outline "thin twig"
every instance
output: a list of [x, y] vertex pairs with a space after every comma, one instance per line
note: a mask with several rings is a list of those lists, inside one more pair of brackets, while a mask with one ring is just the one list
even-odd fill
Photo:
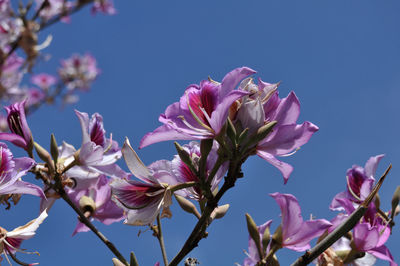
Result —
[[160, 214], [158, 214], [157, 217], [157, 221], [158, 229], [157, 238], [159, 242], [162, 253], [164, 264], [166, 266], [168, 265], [168, 260], [165, 247], [162, 230], [161, 222], [160, 218]]

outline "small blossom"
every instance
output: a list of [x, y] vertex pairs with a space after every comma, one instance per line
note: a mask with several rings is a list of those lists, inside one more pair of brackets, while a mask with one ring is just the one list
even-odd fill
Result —
[[[7, 254], [15, 254], [17, 251], [25, 253], [31, 253], [22, 250], [20, 248], [22, 241], [32, 238], [36, 233], [35, 231], [37, 230], [39, 226], [44, 220], [48, 216], [46, 211], [43, 211], [38, 218], [31, 221], [23, 226], [18, 227], [13, 230], [9, 232], [4, 229], [0, 227], [0, 250], [3, 255], [7, 258]], [[36, 265], [35, 263], [30, 265]], [[38, 252], [31, 252], [36, 253]]]
[[[107, 225], [117, 222], [123, 219], [123, 210], [116, 205], [111, 199], [111, 188], [109, 185], [109, 181], [105, 175], [101, 175], [98, 179], [95, 185], [83, 190], [67, 189], [67, 192], [69, 196], [74, 203], [79, 206], [81, 201], [82, 197], [87, 197], [93, 202], [93, 206], [89, 206], [87, 211], [90, 219], [91, 220], [95, 219]], [[78, 223], [73, 233], [73, 235], [79, 232], [85, 232], [91, 230], [82, 223], [78, 221]], [[81, 206], [81, 208], [85, 208], [85, 206]], [[82, 211], [86, 211], [85, 209]]]
[[127, 216], [125, 223], [132, 225], [142, 225], [151, 224], [155, 219], [162, 209], [163, 211], [162, 216], [170, 217], [171, 215], [168, 207], [172, 204], [170, 186], [178, 183], [173, 174], [171, 168], [171, 162], [164, 160], [158, 161], [153, 163], [147, 167], [144, 165], [130, 145], [129, 140], [126, 138], [122, 151], [126, 164], [134, 176], [141, 180], [141, 182], [132, 180], [122, 179], [116, 179], [111, 183], [112, 193], [116, 203], [127, 212]]
[[29, 153], [31, 153], [33, 148], [33, 140], [31, 132], [26, 120], [25, 111], [25, 107], [26, 101], [21, 101], [23, 102], [18, 102], [11, 105], [5, 108], [7, 112], [7, 120], [11, 133], [0, 133], [0, 140], [6, 140], [11, 142], [15, 145], [24, 149]]
[[194, 140], [209, 139], [213, 138], [219, 134], [227, 119], [230, 106], [234, 102], [248, 93], [244, 91], [234, 90], [238, 83], [244, 78], [254, 73], [252, 69], [245, 67], [234, 69], [223, 78], [222, 83], [207, 80], [203, 80], [199, 85], [195, 84], [188, 87], [185, 91], [179, 102], [176, 102], [167, 107], [164, 114], [160, 115], [159, 121], [164, 124], [152, 132], [145, 135], [140, 143], [140, 149], [154, 143], [169, 140]]
[[273, 193], [269, 195], [275, 199], [281, 210], [281, 214], [282, 220], [281, 224], [282, 234], [282, 241], [281, 246], [293, 250], [300, 252], [304, 251], [310, 248], [309, 242], [313, 239], [323, 234], [325, 230], [329, 228], [332, 225], [328, 220], [322, 219], [303, 221], [301, 214], [301, 210], [297, 200], [294, 196], [290, 194]]
[[104, 13], [102, 14], [112, 15], [116, 14], [116, 10], [114, 7], [113, 1], [111, 0], [95, 0], [94, 2], [91, 10], [92, 14], [95, 14], [99, 12]]
[[72, 90], [76, 89], [80, 89], [86, 91], [89, 89], [91, 84], [96, 78], [100, 72], [100, 71], [97, 67], [96, 61], [94, 57], [88, 54], [84, 55], [85, 56], [73, 55], [70, 59], [62, 60], [61, 67], [58, 71], [61, 79], [66, 85], [68, 89]]
[[[20, 91], [19, 86], [23, 76], [23, 71], [22, 73], [21, 68], [24, 62], [24, 59], [16, 55], [16, 53], [12, 53], [5, 61], [1, 67], [0, 82], [0, 89], [5, 95], [5, 97], [9, 97], [9, 95], [15, 94]], [[8, 52], [9, 48], [8, 48], [3, 52]]]
[[353, 165], [352, 168], [348, 169], [346, 175], [347, 183], [347, 187], [346, 191], [338, 193], [331, 202], [330, 209], [335, 210], [344, 210], [344, 206], [341, 206], [345, 201], [342, 200], [348, 199], [352, 202], [358, 205], [362, 203], [365, 200], [372, 190], [375, 180], [374, 176], [378, 165], [380, 161], [384, 156], [383, 154], [372, 157], [370, 157], [363, 169], [363, 167], [357, 165]]
[[26, 157], [18, 158], [13, 158], [13, 154], [11, 152], [4, 143], [0, 143], [0, 195], [15, 194], [29, 194], [37, 196], [44, 198], [44, 194], [40, 187], [30, 183], [22, 181], [21, 178], [23, 176], [36, 164], [35, 161], [30, 158]]
[[[66, 14], [66, 15], [62, 17], [61, 21], [66, 22], [70, 22], [70, 19], [68, 15], [67, 15], [69, 10], [74, 6], [74, 4], [68, 1], [64, 0], [46, 0], [47, 2], [46, 6], [40, 11], [40, 17], [46, 21], [50, 19], [55, 16], [62, 14]], [[40, 8], [45, 0], [35, 0], [37, 9]]]
[[45, 73], [41, 73], [41, 74], [34, 75], [31, 79], [31, 82], [40, 88], [44, 90], [47, 90], [57, 82], [57, 78], [51, 75]]

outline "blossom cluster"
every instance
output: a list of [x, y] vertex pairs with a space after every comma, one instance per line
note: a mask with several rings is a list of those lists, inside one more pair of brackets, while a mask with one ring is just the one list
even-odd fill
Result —
[[[161, 218], [172, 217], [171, 205], [175, 198], [180, 207], [197, 218], [200, 230], [193, 232], [196, 242], [204, 238], [205, 230], [214, 220], [223, 218], [229, 209], [229, 204], [220, 205], [219, 201], [225, 192], [235, 185], [236, 180], [243, 176], [241, 167], [251, 155], [257, 155], [281, 171], [285, 185], [293, 170], [292, 166], [278, 158], [292, 155], [302, 146], [308, 142], [319, 127], [308, 121], [298, 124], [300, 103], [293, 91], [285, 98], [279, 98], [278, 85], [259, 80], [255, 83], [252, 76], [257, 72], [247, 67], [241, 67], [229, 72], [220, 83], [210, 78], [187, 88], [178, 102], [169, 105], [159, 119], [162, 125], [142, 138], [140, 148], [162, 141], [173, 140], [191, 140], [186, 144], [181, 145], [175, 142], [177, 153], [171, 160], [161, 159], [145, 166], [127, 137], [122, 147], [105, 130], [102, 116], [96, 112], [90, 117], [86, 112], [75, 111], [82, 135], [82, 140], [79, 149], [64, 141], [59, 146], [53, 134], [49, 152], [36, 142], [28, 124], [25, 112], [28, 100], [15, 103], [5, 108], [7, 112], [6, 120], [9, 132], [0, 133], [0, 140], [9, 142], [25, 151], [29, 157], [15, 158], [7, 146], [0, 142], [0, 196], [1, 202], [11, 208], [10, 199], [16, 204], [23, 193], [40, 197], [40, 216], [27, 225], [9, 232], [1, 228], [2, 255], [9, 260], [8, 255], [14, 260], [22, 241], [32, 236], [58, 199], [63, 198], [80, 215], [72, 235], [94, 229], [92, 222], [96, 221], [108, 225], [124, 220], [125, 224], [150, 227], [158, 238], [162, 239], [159, 227]], [[397, 265], [385, 244], [392, 231], [394, 217], [398, 212], [398, 202], [392, 211], [383, 212], [377, 202], [365, 203], [375, 192], [374, 185], [377, 166], [383, 155], [370, 158], [364, 168], [355, 165], [347, 171], [346, 191], [338, 193], [332, 201], [330, 208], [341, 213], [329, 221], [325, 219], [303, 220], [299, 203], [293, 194], [270, 193], [281, 209], [281, 222], [274, 233], [270, 235], [271, 219], [258, 227], [249, 215], [245, 215], [250, 235], [248, 253], [243, 265], [275, 265], [278, 259], [275, 253], [283, 247], [299, 252], [311, 249], [310, 240], [317, 238], [321, 241], [328, 237], [357, 211], [360, 205], [368, 208], [361, 218], [355, 222], [352, 233], [342, 234], [339, 240], [317, 258], [318, 265], [329, 265], [334, 262], [361, 265], [372, 265], [377, 258], [389, 261], [393, 265]], [[71, 89], [84, 88], [98, 72], [90, 55], [82, 58], [76, 56], [63, 62], [64, 67], [59, 73], [67, 84], [73, 75], [86, 77], [69, 84]], [[43, 74], [32, 81], [44, 90], [57, 82], [54, 77]], [[42, 187], [22, 179], [29, 171], [44, 183]], [[124, 171], [116, 162], [123, 157], [129, 172]], [[119, 254], [113, 250], [119, 258], [114, 260], [115, 265], [125, 264]], [[33, 154], [35, 150], [42, 162], [35, 160]], [[171, 264], [179, 263], [180, 252]]]

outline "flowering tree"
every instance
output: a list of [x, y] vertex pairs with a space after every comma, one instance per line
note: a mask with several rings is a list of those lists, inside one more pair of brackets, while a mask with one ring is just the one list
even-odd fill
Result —
[[[97, 228], [100, 223], [111, 227], [122, 221], [127, 225], [139, 226], [151, 231], [158, 242], [164, 265], [198, 265], [199, 260], [188, 255], [201, 243], [205, 242], [214, 221], [222, 222], [231, 205], [223, 202], [227, 192], [234, 189], [246, 175], [244, 167], [250, 158], [256, 155], [279, 171], [286, 185], [294, 169], [284, 157], [293, 156], [320, 129], [310, 121], [300, 122], [300, 102], [293, 90], [285, 98], [278, 94], [280, 83], [268, 83], [257, 77], [256, 71], [248, 67], [239, 67], [230, 71], [220, 81], [209, 77], [186, 87], [177, 101], [169, 105], [159, 117], [160, 125], [141, 139], [139, 149], [166, 141], [173, 142], [177, 154], [170, 158], [158, 160], [145, 165], [126, 137], [123, 145], [104, 129], [103, 116], [75, 110], [76, 123], [80, 125], [81, 143], [76, 147], [64, 141], [56, 141], [57, 132], [51, 135], [49, 148], [39, 143], [29, 121], [30, 115], [47, 104], [76, 104], [80, 92], [87, 92], [100, 72], [94, 57], [88, 53], [83, 55], [74, 54], [70, 58], [62, 60], [56, 76], [46, 73], [33, 74], [36, 66], [44, 58], [42, 51], [52, 44], [52, 35], [47, 35], [43, 42], [38, 42], [42, 30], [58, 22], [69, 22], [73, 14], [88, 5], [93, 13], [115, 14], [116, 10], [110, 0], [41, 0], [14, 5], [11, 1], [3, 0], [0, 4], [0, 46], [1, 66], [0, 79], [1, 99], [7, 113], [2, 118], [0, 140], [0, 200], [6, 209], [17, 209], [21, 197], [37, 197], [38, 214], [36, 219], [14, 229], [0, 227], [0, 248], [2, 260], [10, 264], [33, 265], [20, 259], [20, 253], [38, 253], [24, 251], [25, 240], [32, 238], [57, 206], [53, 206], [58, 200], [67, 203], [78, 216], [72, 235], [90, 231], [110, 250], [110, 261], [115, 265], [139, 265], [141, 255], [133, 252], [126, 254]], [[341, 181], [345, 190], [334, 196], [329, 208], [336, 212], [335, 217], [326, 219], [316, 218], [304, 219], [297, 198], [292, 194], [269, 191], [281, 211], [281, 223], [273, 228], [271, 219], [258, 226], [249, 213], [244, 214], [249, 235], [248, 247], [241, 265], [279, 265], [279, 253], [282, 248], [301, 253], [292, 265], [305, 265], [311, 263], [319, 265], [373, 265], [376, 260], [386, 260], [392, 265], [397, 265], [386, 243], [395, 228], [395, 218], [399, 212], [400, 188], [395, 188], [390, 208], [381, 207], [379, 191], [392, 166], [388, 166], [383, 175], [377, 175], [378, 164], [385, 155], [377, 155], [369, 158], [364, 167], [353, 165]], [[172, 207], [173, 201], [184, 212], [189, 214], [196, 221], [175, 255], [169, 257], [167, 253], [162, 224], [163, 218], [174, 219]], [[23, 85], [27, 76], [35, 87], [29, 88]], [[187, 141], [183, 145], [176, 141]], [[155, 265], [161, 264], [155, 259]]]

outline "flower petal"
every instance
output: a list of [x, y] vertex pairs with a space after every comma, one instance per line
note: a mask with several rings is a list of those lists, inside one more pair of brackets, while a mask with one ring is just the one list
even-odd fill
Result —
[[265, 160], [270, 163], [278, 169], [282, 174], [284, 179], [284, 183], [286, 184], [289, 178], [289, 177], [293, 170], [293, 168], [291, 165], [281, 161], [277, 159], [271, 154], [267, 152], [265, 152], [261, 150], [257, 150], [257, 155], [264, 159]]

